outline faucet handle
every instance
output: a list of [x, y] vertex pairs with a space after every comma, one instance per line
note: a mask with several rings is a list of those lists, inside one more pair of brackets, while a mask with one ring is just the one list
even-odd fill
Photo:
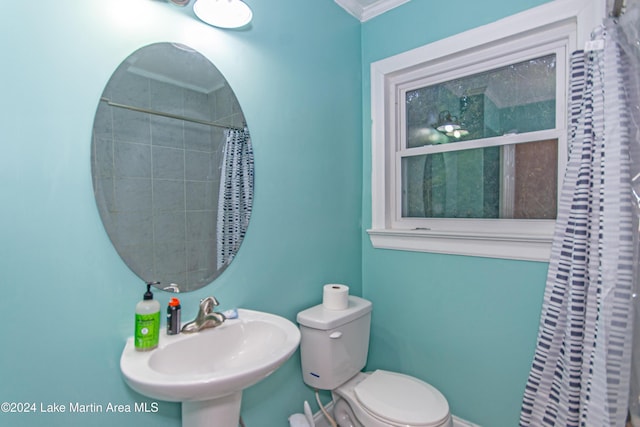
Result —
[[209, 296], [201, 300], [200, 303], [202, 305], [206, 303], [206, 304], [210, 304], [214, 307], [218, 306], [219, 304], [218, 300], [213, 296]]
[[213, 312], [215, 307], [219, 305], [219, 304], [218, 300], [214, 297], [212, 295], [201, 300], [200, 304], [199, 315], [206, 315]]

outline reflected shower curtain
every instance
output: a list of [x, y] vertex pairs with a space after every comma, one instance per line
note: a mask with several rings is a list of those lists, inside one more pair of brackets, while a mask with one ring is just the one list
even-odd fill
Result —
[[634, 289], [637, 254], [637, 218], [631, 182], [637, 166], [630, 159], [638, 144], [633, 108], [631, 75], [639, 73], [638, 69], [629, 66], [629, 59], [617, 42], [619, 29], [614, 21], [608, 21], [605, 27], [597, 30], [596, 37], [604, 40], [604, 49], [588, 52], [575, 52], [572, 57], [570, 91], [570, 154], [561, 195], [535, 353], [524, 395], [519, 426], [582, 426], [587, 427], [624, 426], [628, 414], [632, 349]]
[[250, 217], [253, 203], [254, 169], [253, 153], [249, 133], [247, 128], [241, 130], [237, 129], [226, 129], [225, 134], [226, 139], [224, 149], [218, 203], [217, 228], [217, 265], [218, 269], [230, 263], [239, 248], [246, 231]]

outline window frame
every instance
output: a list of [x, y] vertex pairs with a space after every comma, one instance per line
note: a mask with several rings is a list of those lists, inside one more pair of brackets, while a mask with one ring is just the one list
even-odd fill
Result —
[[409, 90], [462, 77], [551, 53], [556, 53], [556, 125], [554, 129], [501, 136], [451, 144], [455, 150], [488, 144], [501, 145], [551, 139], [558, 139], [558, 188], [561, 184], [567, 160], [567, 92], [570, 53], [588, 41], [591, 30], [603, 17], [605, 6], [602, 1], [588, 2], [580, 0], [557, 0], [479, 28], [468, 31], [371, 64], [372, 158], [372, 226], [368, 231], [373, 247], [380, 248], [548, 262], [556, 220], [491, 219], [402, 218], [400, 161], [407, 149], [414, 153], [433, 152], [444, 149], [437, 146], [406, 148], [402, 146], [405, 123], [401, 120], [405, 102], [404, 94]]

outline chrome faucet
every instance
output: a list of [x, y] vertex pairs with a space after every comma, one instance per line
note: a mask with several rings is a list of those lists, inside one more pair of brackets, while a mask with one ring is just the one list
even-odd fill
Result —
[[227, 318], [221, 313], [214, 311], [214, 308], [220, 304], [215, 297], [211, 296], [201, 300], [198, 313], [195, 319], [182, 327], [181, 332], [186, 333], [193, 333], [201, 331], [203, 329], [216, 327], [222, 324]]
[[178, 293], [180, 292], [179, 285], [175, 284], [176, 283], [171, 283], [171, 284], [163, 288], [164, 291], [172, 292], [174, 293]]

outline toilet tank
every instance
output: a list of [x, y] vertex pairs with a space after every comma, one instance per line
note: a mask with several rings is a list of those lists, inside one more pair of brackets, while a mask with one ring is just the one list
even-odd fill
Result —
[[310, 308], [298, 313], [297, 318], [301, 332], [301, 362], [304, 382], [313, 388], [325, 390], [332, 390], [344, 383], [363, 369], [366, 363], [368, 352], [372, 303], [359, 297], [349, 296], [348, 308], [341, 310], [331, 310], [324, 308], [322, 304]]

